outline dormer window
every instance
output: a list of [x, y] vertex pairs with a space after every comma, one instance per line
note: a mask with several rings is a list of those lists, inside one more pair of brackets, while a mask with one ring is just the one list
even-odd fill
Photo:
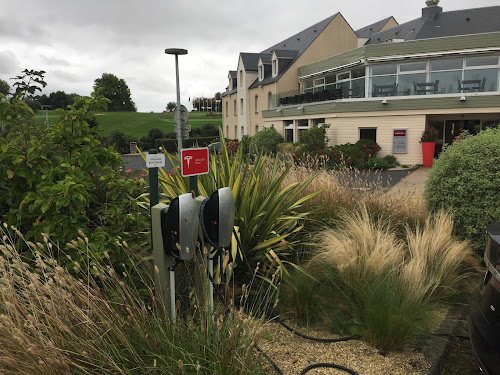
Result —
[[272, 75], [273, 77], [277, 75], [278, 73], [278, 61], [277, 59], [273, 59], [272, 62]]
[[239, 80], [240, 78], [240, 86], [243, 86], [243, 70], [240, 70], [239, 75], [240, 75]]
[[264, 78], [264, 67], [263, 65], [259, 65], [258, 70], [259, 68], [259, 81], [262, 81]]

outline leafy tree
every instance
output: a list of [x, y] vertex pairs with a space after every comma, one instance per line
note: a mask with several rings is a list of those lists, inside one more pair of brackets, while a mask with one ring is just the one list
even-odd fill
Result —
[[13, 94], [13, 98], [17, 98], [24, 99], [28, 97], [33, 97], [37, 91], [41, 92], [41, 88], [43, 88], [47, 85], [43, 78], [45, 71], [41, 70], [39, 71], [24, 69], [26, 70], [22, 71], [23, 74], [15, 77], [16, 82], [12, 85], [15, 87], [15, 93]]
[[166, 111], [170, 111], [169, 112], [174, 110], [176, 108], [177, 104], [174, 102], [169, 102], [167, 105], [166, 109], [168, 110]]
[[108, 106], [108, 110], [113, 111], [136, 111], [135, 105], [131, 98], [130, 90], [126, 83], [123, 79], [120, 79], [114, 75], [109, 73], [103, 73], [102, 78], [97, 78], [94, 82], [94, 90], [101, 90], [99, 93], [111, 101]]
[[[96, 136], [96, 131], [90, 128], [86, 120], [91, 112], [105, 110], [108, 100], [94, 93], [92, 97], [79, 97], [67, 110], [57, 109], [60, 116], [58, 121], [49, 125], [35, 123], [33, 111], [21, 99], [26, 93], [18, 91], [12, 101], [0, 100], [0, 116], [10, 123], [11, 131], [4, 137], [0, 137], [0, 218], [7, 224], [16, 226], [31, 242], [42, 242], [46, 233], [51, 241], [62, 246], [76, 239], [81, 230], [88, 239], [92, 259], [102, 259], [107, 251], [113, 262], [128, 262], [123, 249], [115, 243], [118, 235], [130, 244], [146, 239], [141, 234], [147, 227], [147, 218], [140, 212], [135, 197], [140, 193], [133, 179], [124, 179], [122, 175], [123, 162], [113, 150], [102, 147]], [[87, 264], [87, 254], [80, 253], [76, 246], [64, 250], [83, 267]], [[43, 81], [43, 73], [38, 77]], [[61, 257], [61, 262], [67, 258]]]
[[10, 91], [10, 85], [5, 81], [1, 79], [0, 80], [0, 93], [4, 94], [6, 97], [9, 93]]

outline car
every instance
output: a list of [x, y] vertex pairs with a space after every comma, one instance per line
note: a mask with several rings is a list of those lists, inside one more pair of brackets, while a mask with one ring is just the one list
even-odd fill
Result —
[[470, 304], [470, 338], [474, 354], [482, 370], [488, 375], [500, 375], [500, 222], [494, 222], [487, 226], [487, 243], [484, 256], [484, 260], [486, 267], [486, 273], [479, 287], [473, 294]]
[[221, 148], [221, 142], [215, 142], [213, 143], [212, 143], [207, 146], [209, 150], [209, 151], [213, 151], [217, 153]]

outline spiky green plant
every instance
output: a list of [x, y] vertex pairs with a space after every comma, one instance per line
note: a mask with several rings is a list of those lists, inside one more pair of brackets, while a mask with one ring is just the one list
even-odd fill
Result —
[[[252, 264], [264, 261], [270, 261], [281, 265], [295, 244], [286, 240], [290, 235], [301, 230], [303, 220], [308, 216], [309, 211], [300, 209], [303, 203], [320, 193], [320, 191], [312, 192], [304, 196], [300, 195], [318, 173], [313, 173], [306, 179], [301, 182], [295, 182], [283, 187], [282, 184], [292, 165], [284, 166], [277, 159], [273, 160], [261, 154], [252, 162], [243, 157], [241, 147], [235, 154], [229, 151], [221, 133], [221, 146], [220, 153], [211, 153], [209, 163], [209, 170], [208, 174], [198, 176], [198, 188], [200, 195], [208, 197], [216, 190], [223, 187], [231, 187], [235, 201], [235, 226], [239, 227], [240, 239], [244, 250]], [[176, 196], [189, 192], [189, 179], [181, 176], [178, 157], [165, 153], [174, 167], [173, 173], [168, 173], [160, 168], [161, 200], [167, 203]]]

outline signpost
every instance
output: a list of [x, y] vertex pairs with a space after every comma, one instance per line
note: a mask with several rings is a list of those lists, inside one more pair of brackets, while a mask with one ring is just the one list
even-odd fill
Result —
[[202, 174], [207, 174], [209, 170], [209, 155], [208, 148], [190, 148], [181, 150], [181, 173], [183, 177], [190, 176], [196, 176]]
[[165, 154], [152, 154], [150, 153], [146, 155], [146, 164], [147, 168], [155, 168], [164, 167], [165, 165]]

